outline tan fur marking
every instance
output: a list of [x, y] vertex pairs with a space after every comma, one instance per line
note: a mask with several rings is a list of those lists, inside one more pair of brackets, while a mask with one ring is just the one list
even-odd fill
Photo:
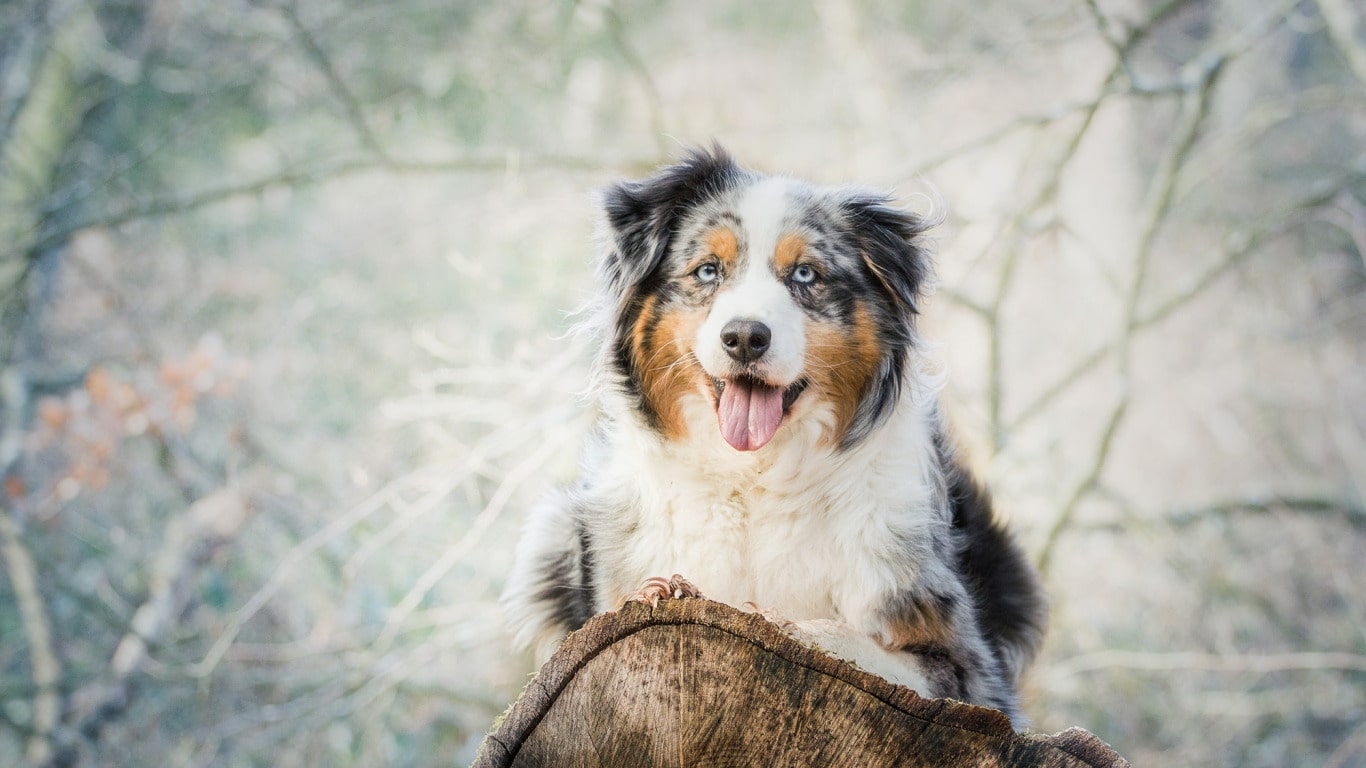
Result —
[[906, 605], [904, 610], [889, 617], [884, 644], [888, 650], [909, 653], [916, 656], [920, 670], [931, 684], [934, 695], [960, 697], [967, 693], [961, 689], [960, 673], [955, 656], [957, 646], [952, 616], [929, 599], [920, 599]]
[[915, 601], [913, 610], [889, 617], [886, 647], [892, 650], [899, 650], [907, 648], [926, 648], [939, 647], [948, 648], [954, 646], [954, 638], [952, 618], [939, 609], [929, 600]]
[[704, 372], [691, 350], [697, 329], [703, 320], [702, 312], [684, 312], [675, 310], [657, 313], [657, 297], [651, 296], [646, 301], [632, 332], [632, 353], [642, 381], [643, 394], [660, 421], [659, 426], [668, 438], [677, 439], [686, 435], [687, 427], [683, 411], [683, 396], [698, 390], [703, 384]]
[[830, 402], [834, 409], [836, 421], [833, 433], [825, 436], [828, 444], [838, 443], [850, 426], [869, 382], [876, 370], [880, 354], [880, 349], [875, 326], [865, 307], [857, 306], [854, 313], [853, 329], [840, 328], [809, 320], [807, 361], [805, 367], [810, 373], [812, 393]]
[[710, 254], [720, 259], [724, 274], [733, 274], [739, 255], [739, 244], [737, 236], [733, 230], [727, 227], [720, 227], [708, 233], [704, 240]]
[[806, 246], [806, 239], [798, 234], [787, 234], [780, 237], [774, 252], [774, 272], [778, 275], [785, 275], [791, 270], [803, 253]]
[[650, 295], [645, 298], [632, 330], [631, 349], [634, 361], [638, 367], [642, 367], [646, 356], [646, 334], [654, 314], [654, 310], [658, 300], [656, 296]]

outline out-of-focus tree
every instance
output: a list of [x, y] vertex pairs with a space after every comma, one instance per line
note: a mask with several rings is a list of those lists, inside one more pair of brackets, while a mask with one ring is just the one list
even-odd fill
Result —
[[678, 141], [725, 140], [743, 161], [818, 178], [915, 189], [928, 179], [951, 208], [939, 246], [941, 287], [927, 330], [945, 341], [959, 429], [1048, 574], [1056, 613], [1047, 654], [1031, 680], [1029, 709], [1042, 728], [1086, 725], [1140, 763], [1351, 765], [1366, 755], [1361, 466], [1366, 459], [1366, 296], [1366, 15], [1354, 3], [1175, 0], [935, 3], [832, 0], [810, 4], [263, 1], [23, 0], [0, 5], [0, 694], [0, 764], [440, 764], [471, 758], [480, 734], [522, 681], [528, 660], [509, 653], [494, 604], [520, 510], [550, 481], [572, 475], [576, 442], [590, 420], [573, 395], [584, 384], [583, 349], [556, 334], [588, 285], [592, 187], [660, 161]]

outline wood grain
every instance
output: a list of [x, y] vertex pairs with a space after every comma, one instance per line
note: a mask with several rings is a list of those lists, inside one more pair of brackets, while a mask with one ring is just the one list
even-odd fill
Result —
[[1095, 736], [1076, 728], [1051, 736], [1017, 735], [1000, 712], [944, 699], [927, 699], [800, 643], [761, 617], [704, 599], [663, 600], [656, 608], [633, 602], [619, 612], [600, 615], [568, 637], [486, 738], [475, 766], [720, 766], [1034, 766], [1050, 768], [1129, 765]]

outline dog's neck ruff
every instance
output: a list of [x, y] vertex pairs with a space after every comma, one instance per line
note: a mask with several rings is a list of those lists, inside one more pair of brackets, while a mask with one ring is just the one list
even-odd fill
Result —
[[934, 445], [935, 407], [904, 394], [885, 421], [856, 445], [843, 450], [827, 433], [836, 418], [827, 405], [797, 407], [767, 445], [757, 451], [736, 451], [717, 430], [712, 404], [700, 395], [685, 404], [692, 430], [685, 440], [668, 440], [629, 416], [608, 432], [607, 462], [595, 485], [629, 514], [608, 524], [623, 535], [605, 538], [602, 565], [613, 589], [625, 588], [655, 572], [685, 572], [707, 595], [736, 604], [751, 600], [795, 619], [836, 617], [875, 630], [878, 600], [915, 582], [917, 558], [905, 558], [904, 547], [931, 540], [928, 529], [947, 525], [941, 476]]

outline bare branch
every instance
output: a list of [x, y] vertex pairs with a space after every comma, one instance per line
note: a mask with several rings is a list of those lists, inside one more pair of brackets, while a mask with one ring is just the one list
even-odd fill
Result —
[[1366, 721], [1352, 731], [1329, 756], [1325, 762], [1322, 768], [1341, 768], [1348, 765], [1353, 756], [1362, 756], [1366, 751]]
[[631, 171], [654, 167], [654, 159], [599, 160], [594, 158], [509, 151], [500, 157], [491, 155], [427, 159], [415, 158], [392, 158], [382, 163], [371, 157], [343, 160], [324, 165], [283, 170], [260, 178], [165, 199], [158, 199], [83, 219], [67, 225], [52, 228], [28, 246], [0, 252], [0, 261], [60, 245], [78, 233], [91, 229], [115, 227], [141, 220], [189, 213], [237, 198], [256, 196], [278, 187], [305, 188], [349, 176], [380, 170], [403, 174], [487, 173], [505, 172], [514, 169], [556, 170], [590, 172], [606, 170]]
[[1038, 558], [1040, 571], [1047, 573], [1054, 550], [1062, 534], [1071, 523], [1083, 499], [1096, 488], [1110, 457], [1114, 439], [1126, 415], [1132, 395], [1128, 387], [1128, 372], [1130, 345], [1137, 330], [1138, 310], [1157, 233], [1170, 211], [1178, 177], [1188, 155], [1195, 143], [1208, 112], [1212, 90], [1225, 61], [1222, 57], [1202, 58], [1193, 89], [1183, 101], [1180, 123], [1172, 135], [1165, 154], [1156, 169], [1150, 187], [1134, 261], [1135, 267], [1125, 304], [1124, 323], [1119, 339], [1114, 346], [1124, 384], [1119, 400], [1113, 408], [1090, 468], [1076, 487], [1048, 532]]
[[311, 554], [345, 531], [384, 508], [391, 495], [397, 493], [401, 484], [410, 481], [415, 473], [410, 474], [388, 485], [291, 549], [276, 568], [270, 577], [233, 616], [227, 627], [221, 632], [202, 660], [190, 668], [189, 673], [196, 677], [210, 677], [217, 666], [248, 620], [255, 616], [284, 584], [289, 574]]
[[979, 302], [954, 288], [940, 285], [936, 292], [942, 295], [954, 304], [973, 313], [990, 322], [992, 311], [990, 307]]
[[1131, 31], [1123, 46], [1126, 54], [1131, 52], [1149, 36], [1153, 33], [1160, 24], [1193, 0], [1165, 0], [1145, 18], [1143, 22]]
[[119, 641], [109, 663], [110, 674], [74, 692], [69, 720], [69, 743], [74, 743], [77, 736], [94, 740], [105, 725], [125, 711], [131, 697], [134, 675], [143, 670], [149, 659], [149, 649], [163, 640], [185, 608], [188, 598], [187, 584], [217, 549], [234, 539], [254, 513], [254, 506], [235, 489], [225, 488], [201, 498], [167, 526], [162, 544], [152, 564], [146, 598], [134, 613], [129, 630]]
[[[1015, 271], [1022, 249], [1018, 242], [1008, 249], [999, 273], [994, 297], [986, 315], [988, 346], [988, 422], [990, 427], [993, 450], [997, 453], [1005, 447], [1007, 433], [1004, 429], [1003, 417], [1004, 390], [1002, 313], [1013, 284]], [[1112, 92], [1112, 87], [1120, 76], [1121, 71], [1118, 61], [1104, 81], [1096, 98], [1088, 104], [1077, 127], [1045, 176], [1044, 183], [1030, 201], [1018, 211], [1002, 228], [994, 240], [998, 240], [1007, 233], [1016, 234], [1024, 221], [1055, 199], [1064, 173], [1089, 130], [1100, 107]]]
[[359, 102], [346, 84], [317, 40], [300, 18], [292, 2], [286, 2], [279, 7], [294, 35], [303, 47], [309, 58], [324, 76], [331, 90], [343, 107], [346, 117], [363, 145], [385, 164], [389, 162], [389, 154], [370, 125]]
[[1087, 474], [1075, 488], [1047, 533], [1044, 542], [1036, 559], [1040, 572], [1047, 575], [1056, 546], [1062, 535], [1072, 523], [1082, 501], [1091, 493], [1098, 488], [1102, 473], [1108, 461], [1115, 437], [1127, 411], [1130, 401], [1130, 393], [1124, 392], [1112, 411], [1097, 448], [1095, 457]]
[[1227, 59], [1223, 57], [1202, 57], [1197, 62], [1195, 75], [1197, 79], [1189, 93], [1183, 98], [1182, 111], [1183, 119], [1174, 132], [1167, 151], [1156, 168], [1149, 192], [1139, 236], [1134, 273], [1126, 303], [1125, 326], [1122, 338], [1125, 345], [1120, 351], [1121, 356], [1127, 358], [1127, 344], [1136, 328], [1140, 303], [1157, 233], [1170, 212], [1179, 175], [1198, 137], [1209, 110], [1212, 91]]
[[1366, 530], [1366, 510], [1357, 502], [1329, 497], [1284, 495], [1219, 500], [1193, 507], [1170, 510], [1137, 510], [1133, 502], [1103, 485], [1097, 485], [1093, 493], [1115, 504], [1121, 512], [1117, 515], [1074, 526], [1089, 531], [1109, 531], [1132, 530], [1134, 526], [1164, 526], [1171, 529], [1181, 530], [1213, 521], [1226, 522], [1245, 515], [1278, 515], [1287, 513], [1310, 516], [1328, 522], [1341, 522], [1356, 530]]
[[[1366, 182], [1366, 160], [1343, 176], [1323, 185], [1287, 206], [1284, 215], [1249, 232], [1235, 233], [1227, 237], [1225, 250], [1220, 259], [1189, 284], [1137, 318], [1132, 329], [1137, 333], [1159, 324], [1201, 296], [1223, 275], [1249, 256], [1292, 229], [1312, 222], [1311, 213], [1331, 203], [1354, 185]], [[1080, 380], [1093, 371], [1115, 351], [1116, 343], [1112, 342], [1100, 346], [1083, 357], [1032, 401], [1023, 407], [1009, 423], [1007, 429], [1013, 431], [1033, 420]]]
[[[0, 489], [0, 552], [3, 556], [29, 650], [31, 674], [34, 687], [32, 729], [26, 753], [27, 759], [36, 766], [45, 763], [53, 754], [53, 736], [61, 710], [59, 686], [61, 665], [54, 648], [51, 623], [41, 591], [35, 561], [24, 541], [22, 527], [8, 503], [4, 491]], [[17, 452], [4, 446], [16, 446], [21, 430], [21, 415], [27, 407], [27, 390], [17, 371], [7, 368], [0, 371], [0, 405], [4, 410], [0, 417], [0, 480], [7, 478], [18, 457]]]
[[1051, 667], [1049, 673], [1061, 678], [1098, 671], [1119, 669], [1137, 671], [1167, 672], [1181, 670], [1228, 673], [1253, 673], [1260, 674], [1285, 671], [1366, 671], [1366, 655], [1343, 652], [1308, 652], [1229, 655], [1198, 652], [1142, 652], [1115, 649], [1089, 653], [1062, 660]]
[[608, 3], [603, 11], [609, 36], [624, 59], [628, 67], [637, 77], [645, 93], [652, 133], [661, 156], [666, 155], [668, 150], [666, 139], [666, 123], [664, 113], [663, 100], [654, 78], [641, 56], [625, 34], [623, 22], [615, 3]]
[[[1050, 169], [1041, 188], [994, 237], [988, 249], [1008, 233], [1014, 233], [1024, 221], [1056, 197], [1065, 169], [1078, 150], [1102, 104], [1118, 92], [1116, 88], [1127, 68], [1127, 56], [1157, 24], [1188, 1], [1172, 0], [1159, 7], [1122, 41], [1094, 0], [1085, 0], [1101, 33], [1116, 51], [1116, 60], [1094, 99], [1041, 115], [1024, 117], [929, 161], [922, 169], [933, 167], [971, 149], [991, 143], [1022, 127], [1052, 123], [1079, 110], [1082, 114], [1081, 122]], [[1005, 424], [1001, 312], [1012, 286], [1020, 249], [1018, 245], [1008, 250], [998, 278], [994, 298], [989, 306], [981, 307], [974, 302], [964, 304], [984, 319], [988, 326], [988, 421], [994, 452], [1004, 449], [1007, 434], [1021, 421]], [[1194, 88], [1199, 109], [1189, 113], [1191, 131], [1181, 132], [1183, 139], [1168, 156], [1168, 162], [1179, 169], [1194, 142], [1197, 130], [1207, 111], [1209, 90], [1227, 57], [1220, 56], [1202, 61]], [[1161, 191], [1151, 206], [1139, 252], [1146, 254], [1151, 250], [1152, 240], [1171, 205], [1171, 185], [1175, 183], [1175, 174], [1159, 171], [1158, 184], [1152, 188]], [[1049, 402], [1110, 355], [1108, 346], [1088, 356], [1045, 393], [1044, 403]], [[1172, 92], [1191, 92], [1191, 86], [1156, 89], [1141, 89], [1132, 82], [1127, 93], [1149, 95]], [[1147, 256], [1143, 256], [1131, 290], [1135, 303], [1145, 281]]]
[[1330, 38], [1345, 60], [1349, 68], [1361, 84], [1366, 87], [1366, 44], [1358, 38], [1355, 32], [1360, 21], [1347, 0], [1317, 0], [1317, 4], [1327, 27]]
[[1047, 127], [1077, 114], [1094, 112], [1098, 105], [1098, 100], [1106, 98], [1107, 94], [1103, 92], [1095, 98], [1084, 101], [1061, 104], [1045, 111], [1020, 116], [963, 143], [930, 157], [901, 175], [913, 177], [926, 174], [958, 158], [980, 149], [990, 146], [1023, 129]]
[[1267, 498], [1234, 499], [1216, 502], [1193, 508], [1174, 511], [1164, 516], [1163, 521], [1173, 527], [1187, 527], [1213, 517], [1224, 518], [1243, 513], [1268, 513], [1288, 511], [1317, 515], [1329, 518], [1339, 518], [1356, 528], [1366, 528], [1366, 510], [1358, 504], [1332, 498], [1303, 496], [1278, 496]]
[[1122, 57], [1127, 54], [1127, 41], [1120, 38], [1115, 29], [1114, 22], [1108, 17], [1103, 14], [1098, 6], [1097, 0], [1084, 0], [1084, 3], [1096, 26], [1098, 31], [1118, 56]]
[[403, 622], [421, 602], [440, 579], [463, 559], [473, 546], [478, 544], [492, 523], [497, 520], [517, 489], [571, 440], [577, 439], [578, 435], [567, 431], [559, 434], [557, 439], [544, 440], [519, 463], [507, 473], [492, 496], [459, 541], [447, 549], [437, 561], [430, 566], [397, 604], [389, 611], [384, 629], [375, 642], [375, 648], [384, 649], [390, 646]]
[[32, 733], [26, 753], [27, 759], [35, 765], [45, 764], [53, 754], [52, 738], [61, 710], [59, 685], [61, 666], [54, 650], [51, 625], [39, 587], [37, 568], [32, 556], [23, 542], [22, 530], [13, 517], [12, 510], [0, 508], [0, 545], [29, 648], [30, 664], [34, 686]]

